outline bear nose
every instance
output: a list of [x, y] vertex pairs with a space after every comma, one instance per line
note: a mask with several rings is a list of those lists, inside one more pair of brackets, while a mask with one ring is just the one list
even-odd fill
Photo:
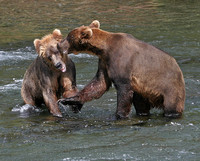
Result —
[[62, 68], [62, 64], [59, 62], [54, 66], [58, 69]]

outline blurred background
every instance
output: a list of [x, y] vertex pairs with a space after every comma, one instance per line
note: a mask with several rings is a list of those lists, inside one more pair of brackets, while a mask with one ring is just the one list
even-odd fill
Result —
[[[126, 1], [111, 0], [107, 1], [103, 0], [85, 0], [81, 1], [51, 0], [0, 0], [0, 160], [83, 160], [153, 160], [199, 160], [200, 156], [200, 148], [199, 144], [200, 140], [200, 78], [200, 1], [196, 0], [132, 0]], [[162, 110], [151, 109], [151, 116], [147, 117], [139, 117], [135, 115], [135, 111], [133, 106], [130, 119], [117, 121], [114, 118], [116, 107], [116, 91], [113, 87], [99, 99], [86, 103], [79, 114], [73, 114], [68, 108], [62, 109], [66, 116], [60, 119], [52, 116], [45, 108], [28, 106], [23, 104], [20, 93], [24, 73], [33, 60], [37, 57], [33, 44], [34, 38], [40, 38], [45, 35], [50, 33], [56, 28], [60, 29], [64, 37], [73, 29], [82, 25], [88, 25], [95, 19], [99, 20], [101, 24], [101, 29], [111, 32], [121, 32], [128, 33], [139, 39], [155, 46], [167, 52], [175, 58], [183, 72], [186, 85], [186, 98], [184, 116], [180, 119], [170, 120], [162, 117]], [[69, 55], [75, 63], [77, 71], [77, 80], [78, 88], [81, 89], [93, 78], [97, 70], [98, 57], [82, 53], [78, 55]]]

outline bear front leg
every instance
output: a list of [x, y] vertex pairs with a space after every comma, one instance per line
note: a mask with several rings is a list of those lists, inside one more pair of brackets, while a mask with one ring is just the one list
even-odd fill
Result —
[[62, 117], [62, 115], [59, 109], [59, 107], [57, 103], [58, 98], [57, 97], [55, 93], [54, 94], [51, 90], [47, 90], [49, 91], [43, 92], [43, 96], [45, 104], [49, 109], [51, 114], [52, 112], [53, 116], [60, 117]]
[[[79, 90], [75, 87], [71, 87], [71, 89], [69, 90], [65, 90], [65, 92], [63, 94], [63, 98], [66, 98], [64, 99], [68, 98], [72, 98], [77, 95], [78, 91]], [[80, 111], [83, 105], [82, 103], [78, 104], [76, 104], [77, 102], [75, 104], [71, 102], [73, 104], [69, 105], [69, 106], [71, 110], [75, 113], [81, 112]]]
[[63, 88], [63, 90], [64, 90], [62, 95], [64, 99], [65, 98], [69, 98], [75, 96], [78, 92], [78, 90], [74, 82], [74, 85], [72, 81], [72, 80], [66, 76], [63, 76], [61, 79], [61, 84]]
[[108, 76], [107, 71], [105, 67], [105, 65], [100, 59], [99, 62], [99, 67], [97, 72], [95, 76], [90, 82], [90, 83], [85, 86], [76, 96], [70, 98], [62, 99], [61, 99], [57, 102], [66, 105], [76, 105], [81, 106], [86, 102], [91, 101], [91, 100], [100, 98], [109, 88], [111, 85], [111, 81]]
[[106, 82], [103, 75], [100, 77], [94, 77], [89, 84], [84, 87], [76, 96], [68, 98], [61, 99], [57, 102], [66, 105], [78, 105], [78, 106], [82, 105], [86, 102], [91, 101], [91, 100], [100, 98], [107, 90], [110, 86], [111, 83], [106, 83]]
[[116, 117], [117, 119], [121, 119], [128, 118], [128, 116], [131, 110], [131, 108], [133, 97], [133, 90], [131, 90], [129, 85], [123, 85], [117, 88], [117, 106]]

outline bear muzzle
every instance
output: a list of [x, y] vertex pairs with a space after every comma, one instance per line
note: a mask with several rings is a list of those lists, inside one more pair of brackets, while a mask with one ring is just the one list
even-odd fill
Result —
[[58, 62], [55, 66], [55, 67], [63, 72], [67, 71], [66, 70], [66, 66], [64, 65], [60, 62]]
[[64, 54], [68, 54], [69, 43], [65, 40], [60, 43], [57, 43], [57, 48], [60, 52]]

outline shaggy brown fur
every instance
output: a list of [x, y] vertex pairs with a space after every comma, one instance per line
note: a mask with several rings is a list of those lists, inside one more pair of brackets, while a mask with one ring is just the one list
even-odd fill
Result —
[[29, 67], [25, 73], [21, 91], [22, 98], [26, 104], [35, 105], [39, 105], [45, 103], [49, 109], [51, 113], [55, 116], [61, 117], [62, 115], [60, 111], [58, 106], [57, 101], [62, 96], [65, 98], [74, 96], [78, 92], [76, 86], [76, 72], [74, 64], [67, 54], [61, 54], [57, 48], [57, 43], [61, 41], [62, 37], [60, 30], [55, 29], [52, 34], [46, 35], [40, 40], [38, 39], [34, 40], [34, 45], [37, 52], [38, 56]]
[[96, 75], [90, 83], [74, 97], [72, 98], [60, 100], [61, 103], [66, 104], [82, 104], [95, 98], [98, 98], [102, 96], [104, 92], [108, 90], [112, 83], [114, 84], [117, 91], [117, 109], [116, 114], [118, 118], [127, 118], [130, 111], [132, 103], [134, 104], [137, 115], [149, 115], [149, 112], [152, 107], [156, 107], [163, 108], [165, 116], [172, 117], [180, 117], [184, 109], [185, 93], [185, 85], [182, 73], [175, 59], [165, 52], [164, 52], [153, 46], [139, 40], [128, 34], [122, 33], [112, 33], [99, 29], [100, 24], [95, 21], [89, 26], [82, 26], [75, 29], [68, 34], [68, 35], [59, 45], [63, 52], [74, 53], [84, 52], [99, 56], [99, 67]]

